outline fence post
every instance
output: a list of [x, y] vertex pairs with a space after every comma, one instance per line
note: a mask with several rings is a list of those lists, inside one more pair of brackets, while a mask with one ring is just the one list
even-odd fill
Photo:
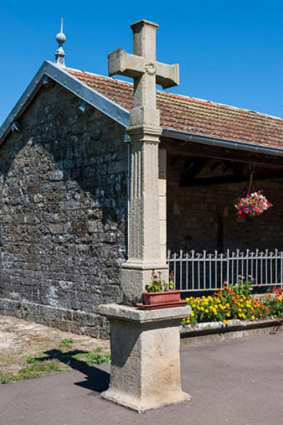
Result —
[[229, 277], [229, 269], [230, 255], [230, 251], [231, 250], [227, 249], [226, 257], [227, 261], [227, 280], [228, 284], [230, 283], [229, 280], [230, 280]]
[[167, 279], [169, 283], [170, 278], [169, 280], [170, 276], [170, 264], [171, 250], [167, 250], [167, 262], [168, 266]]

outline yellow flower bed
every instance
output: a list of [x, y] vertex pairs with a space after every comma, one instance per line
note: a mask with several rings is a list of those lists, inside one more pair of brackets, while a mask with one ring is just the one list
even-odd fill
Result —
[[[236, 287], [227, 286], [212, 296], [192, 297], [186, 298], [192, 310], [191, 314], [188, 318], [184, 319], [183, 324], [192, 324], [204, 322], [222, 321], [224, 323], [228, 323], [232, 319], [249, 320], [262, 319], [272, 315], [268, 305], [269, 301], [268, 300], [260, 300], [256, 298], [253, 298], [247, 289], [243, 289], [243, 281], [241, 287], [241, 284], [238, 291]], [[281, 296], [276, 299], [277, 304], [283, 307], [283, 297]]]

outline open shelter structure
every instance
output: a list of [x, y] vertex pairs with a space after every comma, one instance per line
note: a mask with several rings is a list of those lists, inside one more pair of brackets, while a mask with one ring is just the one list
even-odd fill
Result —
[[[66, 39], [63, 30], [57, 35], [58, 47], [55, 63], [44, 62], [0, 129], [0, 310], [2, 314], [14, 315], [76, 332], [103, 337], [108, 337], [109, 323], [98, 312], [98, 305], [110, 303], [136, 303], [153, 267], [161, 270], [166, 278], [168, 271], [174, 271], [176, 283], [184, 292], [214, 290], [226, 281], [235, 282], [238, 274], [253, 275], [259, 285], [281, 285], [283, 277], [282, 230], [283, 198], [283, 122], [281, 118], [158, 90], [155, 99], [143, 92], [157, 82], [166, 88], [178, 83], [178, 66], [161, 64], [156, 60], [150, 37], [157, 27], [149, 24], [146, 53], [137, 38], [143, 23], [134, 27], [135, 50], [133, 56], [119, 50], [111, 56], [109, 72], [135, 77], [135, 84], [67, 67], [65, 63], [65, 53], [62, 47]], [[243, 189], [248, 186], [252, 172], [255, 188], [264, 190], [273, 207], [261, 216], [253, 219], [237, 219], [234, 204]], [[150, 134], [150, 143], [143, 145], [135, 143]], [[131, 287], [130, 282], [139, 282], [138, 286]]]

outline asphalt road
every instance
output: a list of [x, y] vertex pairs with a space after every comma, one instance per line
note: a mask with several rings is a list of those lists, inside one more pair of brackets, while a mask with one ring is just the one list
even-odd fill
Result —
[[202, 346], [184, 347], [181, 352], [183, 389], [192, 396], [192, 401], [156, 410], [149, 411], [141, 415], [111, 403], [100, 398], [100, 392], [107, 388], [109, 377], [109, 367], [92, 368], [53, 375], [32, 380], [22, 381], [9, 385], [0, 385], [0, 425], [7, 425], [129, 425], [136, 424], [167, 425], [171, 424], [182, 425], [283, 425], [283, 331], [274, 335], [263, 335], [223, 342], [211, 343]]

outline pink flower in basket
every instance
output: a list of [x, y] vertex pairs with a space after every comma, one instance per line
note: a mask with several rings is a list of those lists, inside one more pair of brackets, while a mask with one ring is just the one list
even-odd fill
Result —
[[263, 212], [267, 210], [273, 206], [267, 199], [263, 194], [263, 191], [260, 191], [249, 194], [246, 194], [245, 197], [240, 198], [235, 207], [237, 211], [236, 215], [240, 218], [260, 216]]

